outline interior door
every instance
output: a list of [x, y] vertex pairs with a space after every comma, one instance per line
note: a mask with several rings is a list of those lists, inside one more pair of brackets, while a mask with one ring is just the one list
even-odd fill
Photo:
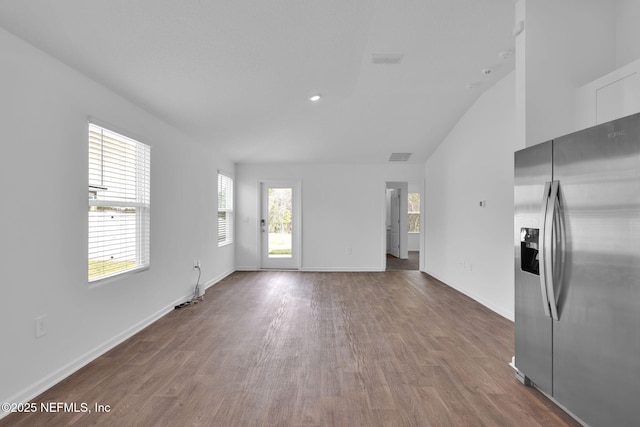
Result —
[[300, 243], [299, 184], [295, 182], [261, 182], [261, 213], [260, 218], [261, 254], [261, 269], [299, 269], [300, 255]]
[[390, 197], [390, 246], [387, 251], [392, 255], [399, 258], [400, 256], [400, 194], [401, 190], [397, 189], [392, 189]]

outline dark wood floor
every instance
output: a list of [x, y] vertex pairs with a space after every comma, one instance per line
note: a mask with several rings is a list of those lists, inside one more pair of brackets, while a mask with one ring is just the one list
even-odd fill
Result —
[[203, 303], [174, 311], [38, 397], [34, 402], [70, 402], [110, 405], [109, 413], [12, 414], [0, 421], [0, 425], [22, 426], [89, 425], [140, 426], [445, 426], [449, 425], [496, 426], [560, 426], [577, 424], [532, 388], [522, 386], [515, 378], [508, 362], [513, 354], [513, 324], [457, 292], [422, 273], [411, 271], [376, 273], [238, 272], [208, 290]]
[[408, 251], [408, 259], [402, 259], [395, 257], [391, 254], [387, 254], [386, 259], [386, 271], [407, 270], [419, 270], [419, 251]]

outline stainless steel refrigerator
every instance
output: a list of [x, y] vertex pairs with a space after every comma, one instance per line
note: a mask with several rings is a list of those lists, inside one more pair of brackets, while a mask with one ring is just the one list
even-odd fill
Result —
[[575, 417], [590, 426], [640, 426], [640, 113], [551, 140], [515, 153], [515, 364], [521, 381], [538, 388]]

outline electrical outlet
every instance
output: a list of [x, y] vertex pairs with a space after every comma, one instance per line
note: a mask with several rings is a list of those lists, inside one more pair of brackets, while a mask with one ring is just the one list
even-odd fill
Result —
[[47, 317], [46, 315], [38, 316], [35, 320], [35, 337], [38, 338], [42, 337], [42, 336], [46, 335], [47, 331], [47, 326], [45, 321]]
[[346, 253], [347, 255], [351, 255], [352, 253], [352, 249], [351, 247], [347, 247], [346, 249]]
[[198, 260], [194, 260], [193, 264], [193, 268], [195, 269], [200, 267], [200, 261]]

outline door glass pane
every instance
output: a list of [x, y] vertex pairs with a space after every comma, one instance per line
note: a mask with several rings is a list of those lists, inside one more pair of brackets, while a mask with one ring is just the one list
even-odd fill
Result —
[[268, 188], [268, 258], [292, 258], [292, 229], [293, 225], [292, 204], [292, 188]]

